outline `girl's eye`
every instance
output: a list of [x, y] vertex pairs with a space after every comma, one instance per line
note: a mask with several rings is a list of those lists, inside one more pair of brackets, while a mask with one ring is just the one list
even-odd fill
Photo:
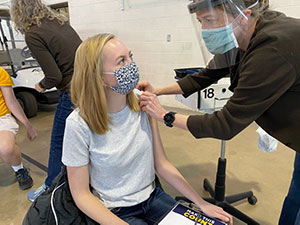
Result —
[[119, 65], [121, 65], [125, 63], [125, 60], [123, 56], [122, 58], [119, 62]]

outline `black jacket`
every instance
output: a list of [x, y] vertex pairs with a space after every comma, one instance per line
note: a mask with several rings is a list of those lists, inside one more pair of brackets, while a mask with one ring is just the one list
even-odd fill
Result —
[[70, 82], [73, 74], [75, 54], [78, 47], [82, 42], [80, 38], [73, 28], [67, 23], [62, 25], [55, 19], [53, 20], [43, 19], [40, 26], [35, 25], [25, 32], [25, 39], [26, 43], [33, 55], [37, 60], [45, 74], [45, 78], [41, 82], [42, 86], [48, 89], [55, 87], [61, 92], [65, 92], [69, 91]]
[[82, 212], [78, 209], [71, 195], [68, 183], [67, 176], [66, 168], [67, 167], [63, 166], [60, 174], [56, 177], [51, 186], [50, 189], [45, 192], [36, 199], [31, 206], [28, 211], [23, 221], [22, 225], [100, 225], [88, 217]]
[[[300, 37], [300, 20], [288, 17], [281, 13], [273, 11], [266, 11], [258, 21], [253, 35], [247, 50], [243, 54], [237, 67], [234, 73], [230, 74], [233, 82], [234, 93], [222, 110], [211, 114], [191, 116], [188, 119], [187, 126], [191, 133], [197, 138], [210, 137], [227, 140], [233, 137], [254, 121], [268, 133], [287, 146], [300, 153], [300, 47], [299, 43]], [[197, 74], [186, 77], [178, 82], [186, 97], [193, 93], [210, 85], [223, 76], [227, 75], [229, 71], [212, 71], [205, 69]]]

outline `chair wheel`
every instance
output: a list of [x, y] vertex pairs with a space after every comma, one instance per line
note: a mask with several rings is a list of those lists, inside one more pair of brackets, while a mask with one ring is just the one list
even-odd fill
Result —
[[257, 203], [257, 199], [253, 194], [252, 196], [248, 198], [248, 202], [252, 205], [255, 205]]

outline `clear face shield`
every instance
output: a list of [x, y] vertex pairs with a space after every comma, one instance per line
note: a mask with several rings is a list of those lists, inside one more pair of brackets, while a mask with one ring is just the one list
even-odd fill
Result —
[[251, 11], [247, 10], [258, 5], [259, 1], [255, 2], [253, 5], [246, 7], [244, 1], [245, 0], [193, 0], [193, 2], [188, 5], [189, 12], [192, 14], [192, 18], [201, 50], [206, 64], [209, 69], [221, 69], [233, 66], [239, 62], [240, 54], [239, 49], [249, 41], [249, 30], [254, 21], [251, 17]]

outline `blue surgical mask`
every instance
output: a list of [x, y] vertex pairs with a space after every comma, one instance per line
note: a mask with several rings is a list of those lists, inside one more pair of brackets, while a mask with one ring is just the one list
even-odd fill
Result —
[[103, 72], [106, 74], [113, 75], [115, 76], [118, 83], [116, 86], [110, 87], [113, 90], [120, 94], [126, 95], [127, 94], [131, 92], [136, 86], [139, 80], [139, 71], [137, 66], [135, 62], [133, 60], [131, 63], [114, 71], [115, 72]]
[[202, 29], [202, 37], [209, 52], [213, 54], [223, 54], [228, 51], [236, 47], [238, 47], [238, 43], [235, 36], [233, 31], [232, 24], [219, 28], [211, 29]]

